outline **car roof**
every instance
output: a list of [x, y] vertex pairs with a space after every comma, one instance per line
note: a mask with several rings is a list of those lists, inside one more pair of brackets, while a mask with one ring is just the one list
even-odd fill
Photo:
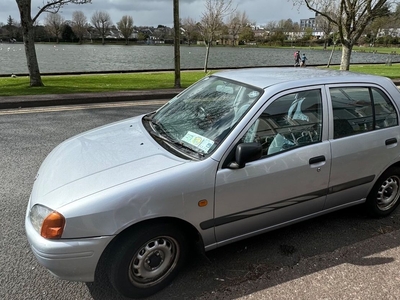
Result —
[[354, 82], [369, 82], [376, 83], [388, 79], [383, 77], [346, 71], [313, 68], [287, 67], [275, 68], [254, 68], [230, 70], [222, 71], [214, 74], [214, 75], [237, 81], [243, 82], [243, 83], [264, 89], [270, 86], [283, 83], [292, 83], [293, 86], [297, 86], [315, 84], [322, 84]]

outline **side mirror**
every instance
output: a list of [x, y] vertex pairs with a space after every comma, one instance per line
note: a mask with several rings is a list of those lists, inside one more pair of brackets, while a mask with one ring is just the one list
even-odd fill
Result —
[[238, 169], [243, 168], [245, 167], [246, 163], [257, 160], [262, 157], [262, 147], [260, 143], [242, 143], [238, 145], [237, 144], [235, 155], [235, 162], [229, 163], [228, 167], [232, 169]]

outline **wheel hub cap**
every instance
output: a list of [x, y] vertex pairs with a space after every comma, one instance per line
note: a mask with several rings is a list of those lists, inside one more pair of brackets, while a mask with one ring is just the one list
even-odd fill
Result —
[[382, 184], [377, 194], [378, 206], [381, 210], [387, 210], [394, 206], [398, 200], [399, 196], [399, 179], [390, 177], [385, 181]]
[[179, 253], [176, 241], [174, 239], [167, 237], [159, 237], [159, 238], [151, 240], [142, 246], [136, 253], [131, 262], [129, 269], [129, 276], [131, 281], [134, 285], [142, 287], [153, 285], [165, 278], [174, 268], [179, 257]]
[[160, 266], [162, 264], [163, 260], [159, 251], [155, 251], [155, 253], [151, 253], [146, 261], [147, 267], [148, 265], [149, 269], [153, 270]]

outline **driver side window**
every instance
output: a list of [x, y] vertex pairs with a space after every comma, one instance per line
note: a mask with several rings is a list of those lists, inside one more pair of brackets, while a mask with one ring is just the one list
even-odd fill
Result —
[[289, 94], [281, 97], [277, 99], [267, 107], [267, 108], [252, 125], [243, 138], [244, 143], [257, 142], [261, 144], [263, 149], [263, 156], [267, 156], [294, 148], [316, 143], [321, 141], [322, 131], [322, 103], [320, 90], [311, 90], [307, 91]]

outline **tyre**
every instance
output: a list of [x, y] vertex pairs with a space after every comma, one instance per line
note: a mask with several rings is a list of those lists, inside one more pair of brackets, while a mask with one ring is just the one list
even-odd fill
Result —
[[366, 205], [369, 214], [375, 217], [384, 217], [390, 215], [396, 208], [399, 204], [400, 190], [400, 167], [391, 167], [383, 173], [381, 177], [377, 181], [374, 186], [367, 198]]
[[113, 287], [121, 294], [127, 297], [134, 298], [140, 298], [147, 297], [161, 290], [170, 284], [183, 265], [186, 256], [185, 241], [185, 237], [175, 226], [168, 224], [154, 224], [141, 228], [137, 227], [128, 234], [124, 234], [117, 242], [109, 253], [108, 274], [109, 279]]

